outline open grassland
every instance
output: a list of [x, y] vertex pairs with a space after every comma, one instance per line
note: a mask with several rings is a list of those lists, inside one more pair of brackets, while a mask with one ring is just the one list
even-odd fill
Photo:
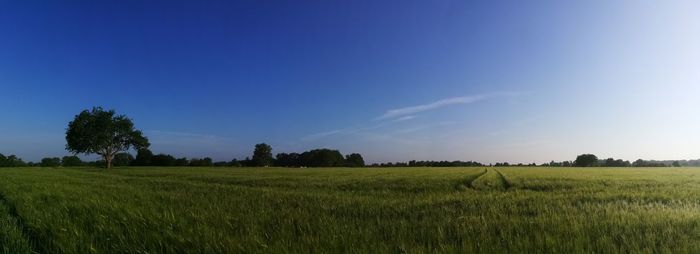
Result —
[[430, 253], [434, 252], [553, 253], [602, 253], [639, 252], [700, 253], [700, 169], [642, 168], [602, 168], [588, 169], [566, 168], [437, 168], [345, 169], [136, 168], [124, 169], [19, 169], [0, 169], [0, 249], [5, 253], [175, 253], [285, 252], [300, 253]]

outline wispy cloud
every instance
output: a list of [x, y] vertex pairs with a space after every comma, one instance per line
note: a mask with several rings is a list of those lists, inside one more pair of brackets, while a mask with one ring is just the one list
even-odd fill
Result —
[[328, 131], [317, 133], [312, 134], [302, 137], [302, 140], [307, 141], [312, 141], [320, 139], [328, 136], [337, 135], [344, 135], [353, 134], [366, 131], [377, 129], [387, 126], [398, 121], [389, 121], [391, 122], [386, 122], [378, 124], [372, 125], [367, 125], [351, 127], [347, 128]]
[[[516, 96], [522, 93], [494, 93], [465, 96], [448, 98], [425, 104], [387, 110], [384, 114], [374, 119], [381, 123], [372, 125], [368, 124], [322, 132], [309, 135], [301, 138], [305, 141], [314, 141], [326, 137], [336, 135], [346, 135], [360, 133], [366, 133], [367, 131], [401, 123], [417, 118], [416, 114], [458, 104], [468, 104], [496, 97]], [[444, 122], [436, 124], [416, 126], [398, 131], [395, 133], [408, 133], [439, 126], [451, 124], [453, 122]]]
[[433, 110], [451, 105], [460, 104], [467, 104], [476, 102], [485, 99], [488, 95], [475, 95], [473, 96], [467, 96], [448, 98], [436, 101], [431, 103], [400, 108], [388, 110], [382, 116], [375, 118], [378, 120], [382, 120], [398, 118], [402, 118], [406, 116], [411, 115], [422, 112]]
[[519, 95], [521, 93], [507, 92], [503, 92], [499, 93], [495, 93], [466, 96], [447, 98], [430, 103], [388, 110], [382, 115], [374, 119], [376, 120], [401, 119], [408, 117], [412, 117], [412, 115], [423, 112], [434, 110], [452, 105], [461, 104], [468, 104], [477, 102], [494, 97], [515, 96]]
[[398, 130], [394, 133], [401, 134], [406, 134], [420, 131], [428, 129], [433, 129], [431, 128], [437, 127], [451, 125], [459, 123], [460, 122], [452, 121], [443, 121], [445, 122], [440, 122], [432, 124], [428, 124], [415, 126], [410, 128], [399, 130]]
[[416, 118], [416, 116], [410, 115], [406, 116], [404, 116], [396, 119], [393, 121], [397, 122], [401, 122], [411, 120]]
[[348, 132], [348, 131], [352, 129], [347, 128], [345, 129], [332, 130], [330, 131], [322, 132], [309, 135], [306, 136], [301, 139], [305, 141], [310, 141], [319, 139], [324, 137]]

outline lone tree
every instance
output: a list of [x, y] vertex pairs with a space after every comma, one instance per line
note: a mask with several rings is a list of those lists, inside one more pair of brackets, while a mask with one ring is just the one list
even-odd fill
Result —
[[95, 154], [102, 156], [106, 163], [107, 168], [111, 168], [114, 157], [117, 153], [123, 152], [132, 148], [139, 149], [146, 148], [150, 146], [147, 138], [143, 136], [142, 132], [135, 129], [132, 121], [124, 115], [116, 115], [114, 110], [105, 111], [100, 107], [95, 107], [90, 110], [84, 110], [80, 114], [76, 115], [73, 121], [69, 123], [66, 133], [67, 150], [74, 153]]
[[79, 157], [75, 156], [64, 156], [61, 161], [61, 165], [64, 167], [73, 167], [82, 166], [83, 164], [82, 160]]
[[346, 155], [345, 163], [346, 161], [346, 166], [351, 167], [364, 167], [365, 165], [364, 159], [363, 158], [360, 154], [356, 153], [352, 153], [354, 154]]
[[591, 154], [583, 154], [578, 156], [574, 162], [574, 166], [577, 167], [593, 167], [598, 165], [598, 159], [595, 155]]
[[344, 165], [345, 159], [338, 150], [323, 149], [316, 149], [302, 153], [300, 156], [301, 157], [302, 165], [308, 167], [339, 167]]
[[254, 151], [252, 159], [255, 166], [262, 167], [272, 166], [273, 157], [272, 154], [272, 148], [270, 145], [263, 143], [255, 145]]
[[135, 158], [131, 163], [131, 165], [136, 166], [151, 166], [152, 157], [154, 156], [152, 152], [149, 149], [145, 148], [140, 148], [142, 149], [137, 149], [137, 154]]

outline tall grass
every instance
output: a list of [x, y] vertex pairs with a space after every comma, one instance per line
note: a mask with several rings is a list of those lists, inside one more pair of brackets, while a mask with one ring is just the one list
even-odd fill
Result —
[[23, 236], [22, 227], [15, 214], [13, 214], [10, 208], [2, 201], [0, 201], [0, 251], [3, 253], [11, 253], [15, 254], [28, 253], [32, 253], [31, 247], [29, 241]]
[[308, 253], [328, 252], [375, 253], [489, 252], [502, 253], [536, 253], [700, 252], [700, 169], [611, 169], [473, 168], [307, 169], [131, 168], [107, 170], [65, 169], [0, 169], [0, 230], [5, 233], [0, 239], [5, 251], [59, 253], [127, 252], [132, 253], [219, 253], [242, 252], [264, 253], [277, 252]]

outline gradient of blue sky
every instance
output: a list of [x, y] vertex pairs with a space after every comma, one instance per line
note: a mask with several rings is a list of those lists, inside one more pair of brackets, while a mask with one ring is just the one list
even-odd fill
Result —
[[320, 147], [336, 148], [345, 153], [360, 152], [371, 162], [415, 159], [532, 162], [573, 159], [577, 153], [592, 152], [602, 157], [662, 159], [700, 158], [700, 99], [700, 1], [363, 1], [0, 1], [0, 153], [16, 154], [28, 160], [64, 155], [64, 129], [78, 111], [95, 106], [112, 108], [131, 117], [152, 141], [152, 150], [188, 157], [210, 156], [218, 160], [248, 157], [254, 143], [269, 142], [277, 153]]

